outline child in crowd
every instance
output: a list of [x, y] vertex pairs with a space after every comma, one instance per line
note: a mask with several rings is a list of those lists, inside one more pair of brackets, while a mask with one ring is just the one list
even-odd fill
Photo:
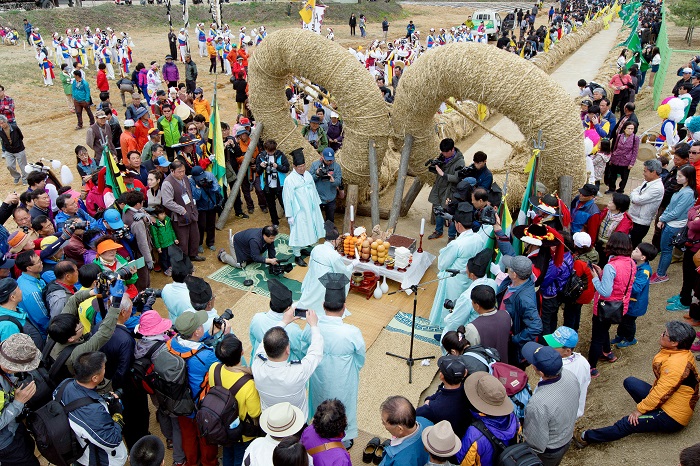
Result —
[[574, 271], [584, 284], [585, 288], [583, 292], [575, 302], [565, 302], [563, 312], [564, 326], [568, 327], [577, 332], [580, 324], [581, 311], [584, 304], [590, 304], [594, 296], [595, 290], [592, 282], [593, 276], [591, 271], [590, 264], [598, 264], [598, 252], [592, 247], [590, 235], [585, 232], [577, 232], [573, 236], [568, 232], [563, 232], [562, 236], [565, 242], [565, 246], [571, 251], [574, 259], [573, 265]]
[[637, 339], [635, 338], [636, 330], [636, 319], [647, 312], [649, 297], [649, 282], [652, 272], [649, 262], [653, 261], [659, 251], [651, 243], [641, 243], [633, 251], [631, 257], [638, 264], [632, 290], [628, 311], [622, 318], [621, 322], [618, 326], [616, 337], [610, 342], [619, 348], [623, 348], [637, 344]]
[[612, 151], [611, 139], [605, 138], [600, 139], [598, 151], [591, 154], [591, 157], [594, 169], [593, 173], [596, 187], [600, 187], [601, 182], [604, 178], [606, 167], [611, 157]]
[[157, 219], [155, 223], [149, 226], [153, 240], [154, 246], [157, 250], [159, 254], [159, 262], [166, 276], [172, 276], [172, 269], [168, 252], [168, 247], [174, 244], [179, 244], [174, 231], [171, 220], [167, 215], [162, 205], [154, 205], [153, 212]]
[[660, 176], [664, 184], [669, 173], [668, 166], [670, 161], [668, 157], [662, 155], [658, 157], [659, 162], [661, 162], [662, 166], [662, 172]]

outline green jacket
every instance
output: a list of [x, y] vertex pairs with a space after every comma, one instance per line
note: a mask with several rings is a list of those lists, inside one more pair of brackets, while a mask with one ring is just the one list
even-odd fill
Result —
[[[328, 147], [328, 139], [325, 130], [319, 126], [318, 133], [318, 144], [316, 149], [320, 153], [326, 148]], [[302, 128], [302, 135], [305, 139], [310, 129], [309, 125], [307, 125]]]
[[150, 230], [155, 248], [166, 248], [169, 246], [174, 244], [176, 237], [174, 230], [172, 226], [172, 221], [167, 215], [164, 221], [156, 220], [156, 223], [150, 226]]
[[59, 75], [64, 92], [65, 95], [71, 96], [72, 94], [72, 80], [71, 76], [67, 75], [62, 72]]
[[159, 131], [163, 131], [163, 141], [165, 146], [170, 147], [174, 145], [179, 144], [179, 140], [184, 131], [184, 124], [181, 118], [176, 115], [172, 115], [172, 119], [168, 122], [164, 116], [162, 116], [158, 119], [157, 126]]

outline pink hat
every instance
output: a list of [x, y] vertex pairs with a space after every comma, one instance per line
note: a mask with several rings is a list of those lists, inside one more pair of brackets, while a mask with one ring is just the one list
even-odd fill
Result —
[[162, 318], [155, 309], [142, 313], [140, 319], [140, 323], [135, 327], [135, 332], [139, 333], [144, 336], [153, 336], [161, 334], [170, 329], [172, 326], [171, 320]]

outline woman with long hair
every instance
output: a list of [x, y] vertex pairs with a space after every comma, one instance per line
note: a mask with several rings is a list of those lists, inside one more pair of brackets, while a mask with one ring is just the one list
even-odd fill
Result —
[[676, 180], [679, 186], [681, 186], [680, 190], [674, 193], [669, 204], [659, 218], [657, 227], [661, 229], [660, 250], [660, 259], [657, 268], [657, 272], [652, 275], [650, 279], [650, 284], [661, 283], [669, 280], [667, 273], [668, 268], [671, 263], [674, 245], [671, 242], [677, 233], [686, 226], [688, 221], [687, 214], [697, 198], [696, 171], [693, 166], [687, 165], [678, 170]]
[[148, 176], [147, 180], [148, 190], [147, 188], [148, 206], [152, 207], [152, 206], [156, 205], [162, 205], [162, 199], [161, 186], [164, 179], [164, 174], [157, 170], [150, 170]]
[[[634, 121], [627, 121], [624, 126], [623, 131], [616, 137], [612, 154], [610, 158], [609, 167], [608, 192], [613, 192], [624, 193], [631, 169], [634, 165], [637, 159], [641, 139], [636, 133], [637, 125]], [[616, 191], [617, 178], [619, 174], [620, 180], [619, 188]]]
[[650, 71], [651, 71], [649, 78], [649, 87], [653, 88], [654, 84], [655, 76], [659, 69], [661, 60], [660, 51], [659, 47], [654, 47], [651, 52], [652, 58], [650, 63], [651, 67]]
[[599, 377], [597, 366], [599, 359], [613, 364], [617, 359], [611, 348], [609, 331], [615, 320], [602, 316], [598, 306], [605, 302], [612, 306], [621, 302], [623, 315], [627, 313], [632, 290], [632, 283], [635, 277], [636, 265], [631, 256], [633, 249], [629, 235], [619, 232], [615, 232], [610, 236], [605, 251], [608, 256], [608, 262], [602, 270], [596, 263], [591, 265], [593, 272], [593, 284], [596, 290], [593, 301], [593, 309], [591, 339], [588, 355], [588, 360], [591, 367], [591, 378]]

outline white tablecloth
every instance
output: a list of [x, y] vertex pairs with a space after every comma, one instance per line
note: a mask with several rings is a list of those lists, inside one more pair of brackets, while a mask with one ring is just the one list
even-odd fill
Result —
[[[400, 283], [402, 289], [407, 289], [419, 283], [427, 270], [435, 259], [434, 255], [424, 251], [421, 253], [414, 253], [412, 262], [405, 272], [399, 272], [396, 268], [389, 270], [383, 266], [377, 266], [372, 262], [361, 262], [353, 269], [356, 271], [369, 271], [373, 272], [381, 277], [385, 276], [389, 279]], [[350, 264], [353, 260], [343, 256], [342, 259], [346, 264]]]

